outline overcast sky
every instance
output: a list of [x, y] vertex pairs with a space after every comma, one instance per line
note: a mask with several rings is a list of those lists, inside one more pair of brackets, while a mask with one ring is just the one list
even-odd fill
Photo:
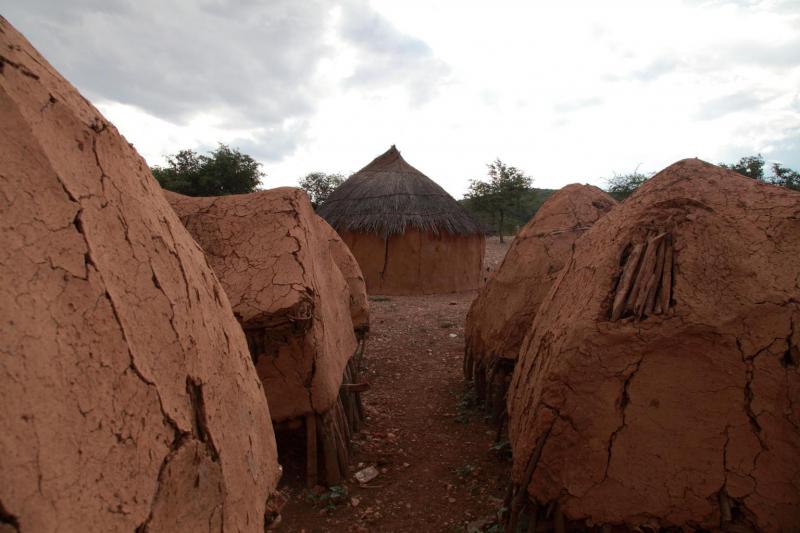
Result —
[[296, 185], [298, 178], [311, 171], [353, 173], [395, 143], [408, 161], [460, 198], [471, 179], [485, 177], [487, 163], [498, 157], [533, 177], [535, 186], [555, 188], [573, 182], [603, 183], [613, 172], [656, 171], [683, 157], [699, 157], [717, 164], [757, 153], [800, 170], [800, 0], [599, 1], [326, 0], [128, 0], [0, 0], [0, 13], [25, 34], [47, 59], [110, 119], [151, 165], [164, 164], [164, 156], [185, 148], [206, 151], [223, 141], [263, 162], [264, 186]]

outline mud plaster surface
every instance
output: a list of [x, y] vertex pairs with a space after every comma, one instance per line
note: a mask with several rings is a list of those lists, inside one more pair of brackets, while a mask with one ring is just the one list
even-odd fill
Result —
[[516, 359], [523, 339], [529, 330], [540, 304], [568, 259], [574, 242], [617, 202], [595, 186], [572, 184], [561, 189], [548, 198], [535, 215], [514, 239], [500, 267], [489, 279], [471, 306], [466, 321], [466, 349], [477, 363], [499, 358]]
[[[797, 367], [800, 326], [800, 194], [751, 180], [698, 160], [683, 160], [665, 169], [599, 221], [575, 245], [575, 251], [541, 307], [519, 359], [509, 395], [510, 432], [515, 458], [512, 477], [519, 484], [537, 444], [545, 442], [526, 490], [539, 502], [558, 500], [568, 519], [591, 519], [594, 523], [719, 526], [722, 520], [719, 502], [722, 491], [748, 522], [765, 531], [790, 530], [800, 522], [800, 374]], [[648, 231], [669, 231], [675, 247], [672, 304], [669, 313], [640, 320], [609, 321], [610, 306], [626, 246], [642, 241]]]
[[356, 341], [350, 314], [350, 290], [331, 253], [328, 236], [323, 230], [305, 193], [295, 188], [279, 188], [244, 195], [204, 198], [191, 198], [167, 192], [167, 197], [183, 223], [204, 250], [211, 266], [219, 278], [243, 327], [252, 330], [263, 329], [267, 335], [264, 353], [255, 354], [256, 368], [264, 384], [273, 420], [280, 421], [313, 412], [322, 413], [331, 408], [338, 395], [344, 366], [355, 350]]
[[334, 261], [345, 279], [349, 288], [349, 293], [350, 312], [354, 328], [358, 331], [365, 331], [369, 329], [369, 306], [365, 281], [359, 265], [350, 250], [335, 230], [321, 217], [315, 217], [324, 238], [328, 240], [330, 251]]
[[179, 519], [196, 531], [262, 531], [266, 501], [279, 476], [274, 439], [261, 384], [249, 360], [245, 340], [227, 300], [201, 252], [167, 204], [145, 162], [109, 122], [45, 61], [8, 22], [0, 18], [0, 377], [0, 499], [2, 528], [23, 531], [173, 531]]
[[368, 293], [379, 295], [416, 295], [452, 293], [477, 289], [481, 283], [485, 241], [483, 235], [453, 235], [443, 232], [437, 235], [408, 228], [403, 234], [389, 236], [387, 240], [374, 233], [344, 232], [341, 236], [356, 258], [365, 278]]

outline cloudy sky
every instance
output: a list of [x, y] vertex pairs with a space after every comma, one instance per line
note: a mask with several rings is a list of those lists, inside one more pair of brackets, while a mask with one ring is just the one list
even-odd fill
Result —
[[352, 173], [395, 143], [408, 161], [460, 198], [471, 179], [485, 177], [486, 164], [496, 158], [523, 169], [539, 187], [557, 187], [576, 181], [604, 185], [604, 177], [635, 170], [656, 171], [683, 157], [698, 157], [713, 162], [730, 162], [755, 153], [800, 169], [800, 0], [569, 1], [369, 0], [126, 0], [0, 0], [0, 13], [25, 34], [50, 62], [107, 116], [152, 165], [163, 164], [165, 156], [186, 147], [205, 152], [223, 141], [262, 161], [266, 187], [296, 184], [298, 178], [311, 171]]

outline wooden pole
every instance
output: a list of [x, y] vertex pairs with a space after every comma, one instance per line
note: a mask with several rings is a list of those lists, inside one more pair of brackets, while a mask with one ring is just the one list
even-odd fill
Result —
[[318, 426], [325, 465], [326, 482], [328, 486], [338, 485], [341, 481], [341, 474], [338, 461], [336, 439], [332, 422], [328, 413], [321, 415]]
[[623, 313], [629, 292], [635, 275], [636, 275], [643, 247], [643, 244], [636, 244], [631, 251], [623, 270], [617, 289], [612, 307], [610, 321], [616, 321], [620, 319]]

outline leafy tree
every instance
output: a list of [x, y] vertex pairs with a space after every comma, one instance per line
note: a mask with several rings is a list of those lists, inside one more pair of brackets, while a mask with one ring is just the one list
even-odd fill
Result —
[[191, 150], [182, 150], [168, 157], [166, 167], [154, 166], [151, 170], [154, 176], [164, 189], [190, 196], [217, 196], [249, 193], [258, 190], [261, 177], [265, 176], [260, 170], [260, 164], [251, 157], [220, 143], [217, 149], [207, 155], [200, 155]]
[[757, 156], [742, 157], [738, 162], [730, 165], [722, 164], [722, 162], [719, 166], [739, 173], [743, 175], [760, 181], [764, 181], [764, 166], [765, 162], [762, 155], [758, 154]]
[[316, 208], [324, 203], [333, 191], [344, 182], [344, 175], [336, 173], [332, 174], [327, 174], [323, 172], [313, 172], [308, 174], [299, 180], [299, 185], [308, 195], [311, 201], [312, 205]]
[[499, 158], [488, 165], [488, 181], [471, 180], [465, 199], [473, 209], [489, 214], [497, 224], [500, 241], [503, 242], [503, 234], [506, 215], [510, 212], [518, 211], [522, 206], [523, 201], [526, 197], [530, 198], [532, 179], [515, 167], [506, 165]]
[[728, 165], [726, 164], [720, 164], [719, 166], [739, 173], [745, 176], [761, 181], [795, 190], [800, 190], [800, 173], [779, 163], [772, 163], [770, 169], [772, 173], [768, 175], [764, 172], [765, 162], [764, 158], [760, 153], [756, 156], [751, 156], [743, 157], [736, 163]]
[[618, 201], [621, 201], [629, 196], [640, 186], [652, 176], [652, 174], [645, 174], [638, 171], [638, 169], [633, 172], [626, 174], [616, 174], [611, 178], [607, 179], [607, 190], [610, 195]]
[[771, 183], [791, 189], [800, 191], [800, 173], [789, 168], [783, 166], [779, 163], [772, 163], [772, 170], [773, 174], [770, 179]]

